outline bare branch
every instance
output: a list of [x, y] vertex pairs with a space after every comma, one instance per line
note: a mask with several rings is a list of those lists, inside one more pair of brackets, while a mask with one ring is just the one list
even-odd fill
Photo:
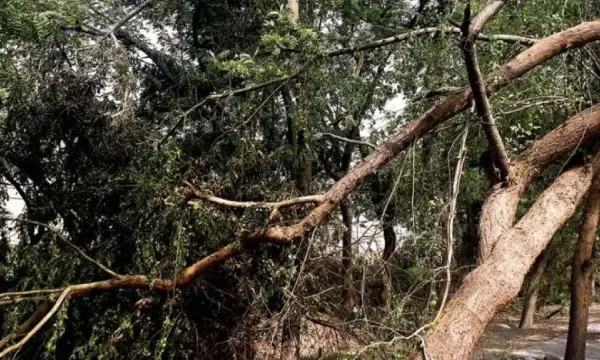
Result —
[[19, 349], [37, 333], [55, 314], [60, 308], [65, 301], [69, 296], [71, 288], [69, 287], [65, 289], [52, 308], [34, 328], [21, 340], [17, 343], [7, 348], [0, 353], [0, 359], [4, 358], [9, 354]]
[[35, 301], [39, 300], [48, 299], [48, 296], [36, 296], [34, 297], [27, 297], [9, 298], [6, 300], [0, 300], [0, 306], [9, 305], [13, 305], [26, 301]]
[[[428, 27], [398, 34], [385, 38], [362, 44], [340, 49], [328, 51], [322, 57], [331, 57], [348, 54], [353, 54], [360, 51], [370, 50], [404, 41], [418, 36], [434, 34], [438, 33], [461, 34], [461, 29], [454, 27]], [[510, 35], [489, 35], [477, 34], [475, 37], [487, 41], [505, 41], [518, 43], [529, 46], [534, 44], [538, 41], [535, 39]]]
[[184, 182], [188, 189], [186, 189], [185, 194], [188, 199], [199, 199], [223, 206], [234, 208], [251, 208], [253, 207], [270, 209], [272, 211], [270, 217], [273, 218], [277, 213], [279, 209], [296, 205], [311, 203], [317, 205], [324, 201], [324, 197], [321, 195], [304, 196], [275, 202], [256, 202], [250, 201], [246, 202], [234, 201], [221, 198], [213, 195], [212, 193], [194, 188], [190, 183]]
[[451, 193], [447, 225], [447, 252], [445, 269], [446, 271], [446, 284], [441, 303], [436, 316], [433, 322], [436, 322], [441, 316], [448, 298], [450, 288], [452, 279], [452, 262], [454, 242], [454, 222], [456, 215], [456, 208], [460, 187], [460, 182], [462, 175], [464, 163], [466, 158], [467, 148], [468, 123], [466, 123], [462, 138], [461, 145], [458, 156], [458, 160], [455, 171]]
[[58, 288], [56, 289], [47, 289], [35, 290], [16, 292], [12, 292], [0, 293], [0, 300], [3, 300], [8, 298], [29, 296], [33, 295], [48, 294], [58, 293], [64, 291], [65, 288]]
[[500, 171], [503, 181], [510, 181], [510, 161], [501, 137], [497, 129], [491, 110], [491, 106], [487, 94], [486, 86], [481, 73], [478, 62], [475, 44], [476, 36], [485, 24], [491, 17], [497, 13], [504, 4], [504, 1], [494, 1], [483, 10], [476, 18], [471, 26], [469, 26], [470, 18], [470, 3], [466, 6], [462, 29], [461, 49], [467, 70], [468, 76], [480, 122], [485, 132], [492, 155]]
[[470, 27], [470, 31], [471, 40], [474, 42], [482, 29], [486, 25], [489, 20], [496, 15], [505, 4], [506, 0], [495, 0], [486, 6], [477, 16], [473, 21]]
[[[48, 224], [43, 223], [36, 221], [21, 218], [9, 217], [3, 217], [3, 219], [31, 224], [41, 226], [46, 228], [58, 236], [58, 238], [76, 252], [83, 258], [89, 262], [93, 264], [108, 274], [112, 277], [118, 278], [122, 276], [122, 275], [116, 273], [100, 263], [90, 257], [78, 247], [69, 241], [65, 236], [61, 234], [60, 230]], [[0, 294], [0, 299], [2, 296]]]
[[134, 17], [136, 16], [153, 2], [153, 0], [146, 0], [139, 5], [130, 12], [122, 19], [114, 25], [107, 31], [107, 35], [109, 34], [113, 34], [117, 30], [129, 21]]
[[364, 141], [351, 139], [333, 134], [331, 133], [322, 133], [323, 136], [325, 136], [345, 142], [350, 143], [367, 146], [373, 149], [377, 149], [377, 146], [371, 143]]

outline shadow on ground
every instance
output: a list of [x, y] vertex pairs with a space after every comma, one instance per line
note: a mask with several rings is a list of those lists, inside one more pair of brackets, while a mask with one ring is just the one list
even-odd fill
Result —
[[[504, 314], [499, 316], [495, 321], [488, 326], [481, 343], [473, 356], [473, 360], [496, 359], [543, 359], [547, 356], [553, 359], [563, 359], [568, 329], [568, 316], [559, 315], [550, 319], [538, 319], [532, 329], [518, 329], [518, 317]], [[600, 304], [594, 304], [590, 310], [590, 314], [588, 326], [588, 337], [586, 351], [586, 359], [600, 359]], [[547, 313], [550, 309], [541, 313]]]

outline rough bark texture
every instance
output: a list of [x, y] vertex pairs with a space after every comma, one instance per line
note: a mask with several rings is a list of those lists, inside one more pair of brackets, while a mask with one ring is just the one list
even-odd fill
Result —
[[[565, 172], [542, 194], [523, 218], [499, 239], [489, 258], [480, 266], [468, 275], [444, 311], [442, 316], [426, 337], [427, 348], [430, 358], [437, 360], [464, 360], [469, 358], [486, 326], [492, 319], [498, 310], [517, 295], [527, 271], [552, 238], [554, 234], [574, 212], [577, 205], [586, 192], [591, 182], [591, 172], [588, 168], [580, 167]], [[422, 359], [422, 353], [415, 358]]]
[[565, 360], [585, 360], [585, 355], [587, 335], [588, 312], [592, 297], [593, 267], [593, 251], [599, 217], [600, 217], [600, 172], [596, 171], [587, 200], [584, 212], [584, 217], [574, 255], [573, 262], [571, 280], [571, 302], [570, 307], [569, 330], [565, 355]]
[[524, 298], [524, 303], [519, 327], [524, 329], [529, 328], [533, 325], [540, 282], [545, 269], [556, 242], [554, 239], [548, 246], [537, 258], [528, 276]]
[[514, 162], [511, 172], [514, 176], [512, 185], [506, 186], [499, 184], [495, 185], [485, 201], [482, 211], [479, 229], [480, 235], [480, 245], [478, 251], [478, 263], [483, 263], [489, 256], [497, 239], [510, 228], [514, 222], [518, 204], [523, 191], [528, 187], [537, 173], [544, 169], [554, 161], [567, 155], [580, 144], [587, 142], [600, 134], [600, 105], [595, 105], [569, 118], [565, 124], [555, 129], [536, 142], [519, 156]]

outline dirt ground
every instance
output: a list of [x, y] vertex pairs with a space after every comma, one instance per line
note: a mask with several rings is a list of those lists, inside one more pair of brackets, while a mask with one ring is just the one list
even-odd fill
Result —
[[[563, 360], [568, 329], [568, 308], [561, 313], [549, 319], [545, 319], [546, 315], [550, 313], [558, 307], [548, 307], [540, 311], [534, 325], [531, 329], [518, 329], [519, 318], [513, 314], [501, 314], [487, 328], [481, 343], [473, 356], [473, 360], [496, 359], [542, 359], [546, 356], [550, 355]], [[600, 304], [595, 304], [591, 307], [588, 325], [588, 338], [586, 350], [586, 359], [600, 359]]]

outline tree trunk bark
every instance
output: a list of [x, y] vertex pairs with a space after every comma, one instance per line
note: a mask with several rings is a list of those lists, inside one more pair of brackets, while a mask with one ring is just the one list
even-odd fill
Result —
[[571, 278], [571, 296], [569, 330], [565, 355], [565, 360], [585, 360], [585, 355], [587, 335], [588, 312], [591, 301], [592, 293], [593, 271], [593, 251], [599, 217], [600, 217], [600, 172], [596, 171], [587, 200], [584, 212], [584, 217], [574, 255]]
[[352, 309], [355, 305], [355, 296], [353, 286], [353, 282], [351, 270], [352, 260], [352, 211], [347, 201], [340, 203], [340, 211], [341, 211], [344, 228], [342, 238], [342, 265], [343, 287], [343, 307], [347, 309]]
[[[525, 216], [499, 239], [489, 257], [484, 263], [467, 276], [453, 298], [448, 304], [441, 317], [427, 335], [426, 341], [429, 358], [437, 360], [464, 360], [469, 358], [483, 332], [498, 310], [517, 295], [526, 273], [554, 235], [572, 215], [591, 183], [591, 172], [588, 168], [580, 167], [565, 172], [540, 196]], [[423, 359], [422, 354], [418, 354], [415, 359]]]
[[537, 259], [530, 271], [524, 298], [524, 303], [519, 328], [525, 329], [529, 328], [533, 325], [540, 282], [545, 269], [557, 240], [553, 240]]
[[595, 105], [569, 118], [565, 124], [555, 129], [536, 142], [513, 161], [511, 172], [514, 176], [514, 183], [508, 186], [501, 183], [494, 186], [485, 201], [482, 209], [479, 227], [480, 241], [478, 251], [478, 263], [483, 263], [490, 255], [497, 240], [512, 227], [521, 196], [533, 180], [536, 175], [554, 161], [564, 156], [577, 147], [579, 143], [583, 143], [595, 138], [600, 131], [600, 105]]
[[291, 21], [295, 23], [298, 21], [299, 17], [299, 4], [298, 0], [287, 0], [285, 7], [290, 13], [290, 17]]

